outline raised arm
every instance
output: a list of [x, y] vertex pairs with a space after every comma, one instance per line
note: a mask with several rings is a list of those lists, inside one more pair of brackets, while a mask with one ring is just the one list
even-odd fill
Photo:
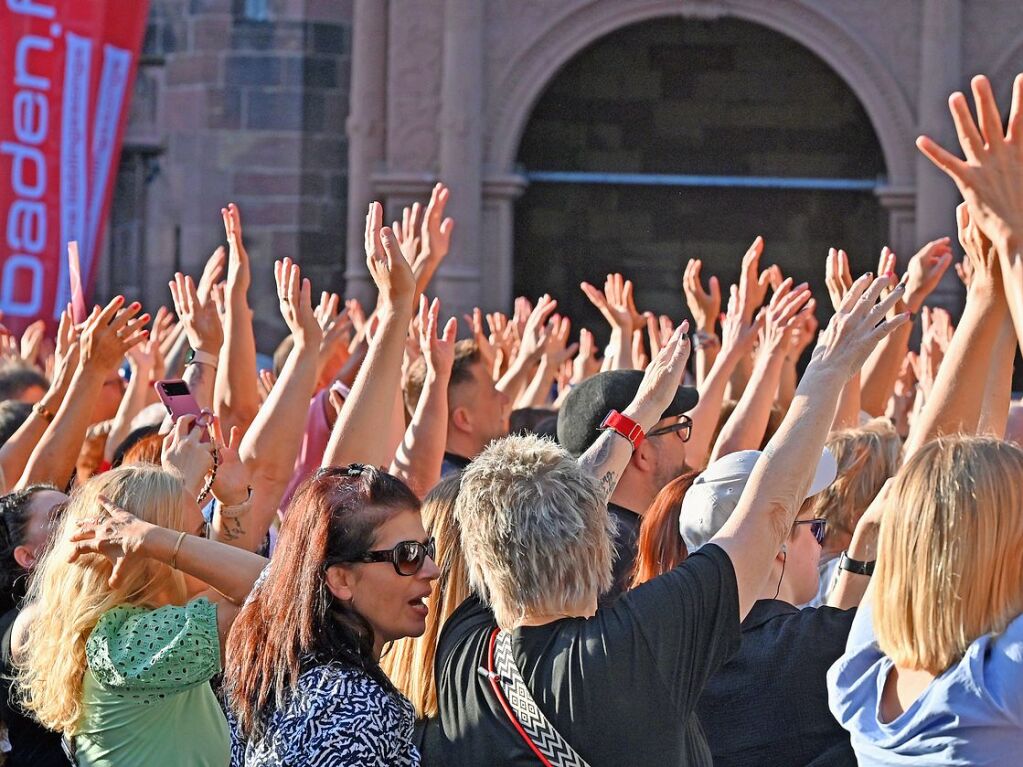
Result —
[[745, 617], [755, 601], [779, 548], [787, 537], [803, 500], [824, 447], [841, 390], [879, 340], [909, 318], [904, 314], [885, 321], [885, 313], [902, 295], [904, 288], [899, 286], [886, 298], [878, 302], [880, 294], [890, 284], [887, 278], [877, 278], [872, 284], [865, 275], [854, 283], [820, 339], [786, 416], [752, 473], [735, 510], [713, 541], [728, 553], [736, 573], [741, 619]]
[[205, 300], [201, 297], [191, 277], [178, 273], [169, 285], [176, 312], [182, 324], [188, 345], [196, 352], [196, 356], [191, 363], [186, 364], [183, 375], [191, 393], [201, 408], [214, 410], [214, 388], [224, 340], [224, 332], [220, 316], [210, 293]]
[[557, 301], [546, 294], [538, 299], [536, 306], [529, 311], [521, 331], [519, 347], [506, 372], [496, 384], [496, 388], [506, 394], [512, 402], [516, 402], [527, 385], [535, 367], [543, 353], [546, 339], [546, 325], [557, 306]]
[[1003, 135], [1001, 117], [987, 78], [979, 75], [971, 81], [977, 115], [975, 122], [963, 93], [956, 92], [948, 100], [965, 160], [960, 160], [927, 137], [918, 137], [917, 146], [930, 160], [953, 179], [969, 207], [971, 219], [994, 245], [998, 253], [1005, 294], [1019, 343], [1023, 345], [1023, 75], [1017, 75], [1013, 88], [1011, 109], [1006, 129]]
[[722, 430], [712, 452], [711, 460], [741, 450], [758, 449], [761, 445], [778, 389], [782, 365], [791, 341], [791, 332], [799, 322], [798, 314], [810, 299], [810, 291], [804, 283], [792, 289], [792, 279], [783, 282], [773, 296], [766, 310], [761, 344], [752, 375], [738, 404]]
[[244, 602], [268, 560], [251, 552], [215, 541], [157, 526], [141, 520], [106, 499], [100, 498], [104, 513], [99, 519], [82, 522], [71, 539], [75, 544], [69, 561], [74, 562], [80, 555], [94, 553], [107, 557], [114, 565], [110, 578], [110, 585], [115, 588], [119, 585], [124, 569], [140, 559], [152, 559], [168, 565], [210, 586], [215, 593], [202, 594], [218, 604], [218, 631], [222, 646], [239, 608]]
[[[704, 290], [701, 277], [702, 261], [698, 259], [689, 259], [684, 270], [682, 283], [685, 300], [694, 321], [694, 334], [707, 341], [716, 336], [716, 328], [722, 301], [720, 286], [717, 276], [709, 276], [708, 289]], [[708, 376], [718, 353], [718, 346], [712, 343], [704, 342], [697, 347], [696, 352], [698, 372], [700, 368]], [[702, 384], [705, 376], [698, 373], [697, 378], [698, 384]], [[687, 457], [691, 450], [687, 446]]]
[[61, 314], [57, 335], [54, 368], [50, 388], [41, 400], [33, 408], [25, 421], [0, 449], [0, 467], [8, 485], [4, 491], [11, 489], [21, 476], [34, 449], [43, 436], [49, 424], [63, 402], [79, 363], [78, 333], [75, 328], [68, 309]]
[[[683, 321], [647, 367], [635, 398], [622, 413], [637, 423], [645, 432], [650, 430], [657, 422], [674, 397], [685, 375], [686, 365], [690, 354], [689, 321]], [[602, 433], [594, 443], [579, 459], [580, 465], [598, 481], [605, 499], [610, 498], [623, 472], [629, 464], [633, 451], [632, 443], [620, 434], [607, 429]]]
[[389, 424], [400, 386], [401, 368], [408, 326], [412, 316], [412, 299], [415, 292], [415, 279], [390, 228], [381, 227], [383, 211], [379, 202], [370, 204], [366, 222], [366, 239], [367, 263], [372, 277], [379, 291], [377, 310], [379, 328], [333, 429], [323, 460], [323, 466], [342, 465], [358, 462], [385, 467], [391, 464], [393, 453], [380, 437], [381, 424]]
[[452, 316], [445, 325], [442, 332], [438, 335], [440, 303], [436, 298], [428, 306], [426, 296], [420, 296], [419, 342], [426, 369], [423, 387], [416, 408], [391, 467], [391, 473], [403, 479], [419, 497], [423, 498], [440, 479], [447, 433], [448, 413], [447, 390], [454, 361], [454, 349], [457, 332], [457, 320]]
[[[873, 416], [883, 415], [893, 391], [907, 351], [913, 323], [907, 323], [881, 342], [865, 363], [862, 374], [860, 408]], [[926, 299], [939, 284], [952, 259], [948, 236], [927, 243], [911, 258], [907, 266], [904, 306], [897, 306], [893, 311], [899, 312], [905, 310], [913, 314], [919, 313]], [[895, 255], [887, 247], [882, 250], [878, 274], [883, 275], [895, 274]]]
[[151, 386], [158, 350], [158, 339], [155, 340], [151, 337], [128, 351], [126, 355], [129, 363], [131, 374], [120, 404], [111, 424], [110, 431], [105, 442], [104, 457], [108, 462], [113, 460], [116, 449], [131, 431], [131, 422], [146, 405], [149, 392], [153, 390]]
[[695, 467], [707, 466], [711, 444], [721, 412], [726, 387], [733, 372], [741, 360], [749, 357], [758, 334], [763, 325], [762, 316], [749, 325], [745, 324], [738, 309], [737, 291], [733, 290], [722, 325], [721, 338], [721, 348], [705, 378], [699, 384], [700, 397], [697, 406], [688, 413], [693, 422], [691, 436], [686, 448], [686, 460], [689, 465]]
[[258, 411], [260, 404], [256, 375], [256, 348], [252, 320], [252, 313], [247, 300], [247, 292], [251, 281], [249, 257], [243, 244], [240, 210], [232, 203], [221, 211], [225, 227], [229, 249], [225, 307], [226, 311], [224, 341], [215, 385], [215, 410], [225, 426], [237, 426], [245, 431]]
[[[931, 391], [920, 414], [915, 420], [905, 447], [906, 460], [927, 441], [948, 434], [972, 434], [977, 432], [985, 391], [992, 372], [992, 364], [998, 365], [992, 358], [1001, 329], [1009, 316], [1001, 281], [997, 254], [994, 249], [982, 246], [967, 249], [974, 267], [974, 273], [961, 320], [941, 363]], [[967, 206], [963, 203], [957, 210], [957, 218], [966, 242], [971, 242], [968, 231], [971, 227]]]
[[571, 329], [571, 323], [568, 317], [564, 317], [554, 314], [548, 326], [539, 365], [532, 379], [516, 405], [517, 407], [534, 408], [549, 407], [551, 389], [563, 364], [573, 356], [578, 348], [578, 344], [569, 345], [568, 341]]
[[136, 302], [123, 309], [124, 298], [118, 295], [102, 309], [95, 306], [81, 334], [79, 366], [53, 420], [34, 449], [18, 484], [20, 488], [39, 483], [50, 483], [61, 489], [68, 485], [87, 430], [92, 420], [95, 402], [106, 378], [123, 360], [126, 351], [144, 340], [147, 334], [143, 328], [150, 318], [147, 314], [135, 317], [142, 307]]
[[632, 302], [633, 284], [619, 273], [607, 275], [603, 291], [586, 282], [581, 283], [581, 288], [586, 296], [601, 313], [610, 325], [611, 331], [607, 369], [633, 369], [632, 334], [636, 328], [630, 306]]

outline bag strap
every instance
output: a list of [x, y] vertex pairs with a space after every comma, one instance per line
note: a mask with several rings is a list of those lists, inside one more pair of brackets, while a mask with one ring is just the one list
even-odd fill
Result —
[[[491, 634], [487, 655], [486, 675], [499, 702], [515, 729], [545, 767], [590, 767], [587, 763], [572, 747], [551, 723], [537, 705], [516, 664], [512, 652], [510, 634], [495, 628]], [[506, 686], [507, 696], [502, 688], [502, 682]]]

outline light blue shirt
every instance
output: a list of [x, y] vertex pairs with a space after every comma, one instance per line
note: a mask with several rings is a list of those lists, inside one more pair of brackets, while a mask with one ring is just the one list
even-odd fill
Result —
[[832, 667], [828, 674], [829, 702], [832, 713], [849, 733], [860, 767], [893, 767], [998, 766], [1023, 764], [1023, 615], [1014, 619], [1003, 634], [982, 636], [973, 642], [962, 659], [934, 680], [900, 716], [888, 723], [880, 722], [879, 706], [884, 686], [893, 663], [880, 651], [874, 639], [871, 610], [866, 604], [857, 614], [844, 655]]

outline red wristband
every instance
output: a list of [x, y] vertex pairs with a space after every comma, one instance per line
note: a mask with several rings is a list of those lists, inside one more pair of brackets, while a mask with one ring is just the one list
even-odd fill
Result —
[[607, 415], [598, 428], [601, 430], [612, 430], [630, 441], [634, 450], [638, 448], [645, 438], [645, 434], [642, 428], [639, 424], [628, 417], [615, 410], [611, 410]]

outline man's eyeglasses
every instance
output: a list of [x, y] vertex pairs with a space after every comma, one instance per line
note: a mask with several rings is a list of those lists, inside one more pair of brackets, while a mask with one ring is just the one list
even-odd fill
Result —
[[794, 526], [803, 525], [809, 525], [811, 533], [814, 537], [817, 543], [822, 546], [824, 542], [827, 522], [826, 519], [819, 518], [795, 521]]
[[683, 415], [677, 423], [654, 429], [647, 433], [647, 438], [673, 433], [678, 433], [683, 442], [688, 442], [691, 436], [692, 420], [687, 416]]
[[402, 576], [413, 576], [421, 570], [427, 558], [435, 559], [436, 553], [435, 539], [431, 538], [425, 543], [413, 540], [400, 542], [391, 549], [369, 551], [358, 557], [346, 560], [328, 560], [325, 566], [329, 567], [336, 564], [367, 563], [388, 562], [392, 564], [396, 573]]

